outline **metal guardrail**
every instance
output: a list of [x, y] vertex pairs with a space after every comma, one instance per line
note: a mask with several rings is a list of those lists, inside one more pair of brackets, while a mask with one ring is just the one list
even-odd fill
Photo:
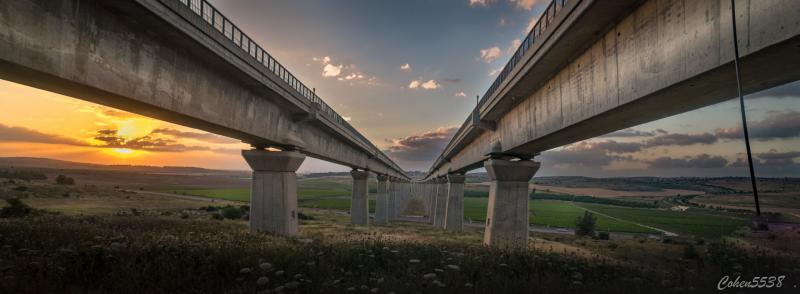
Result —
[[319, 111], [336, 123], [342, 126], [365, 144], [370, 147], [373, 154], [392, 166], [393, 168], [402, 173], [403, 170], [392, 161], [369, 140], [359, 132], [317, 95], [314, 90], [308, 88], [275, 59], [261, 47], [222, 14], [212, 5], [205, 0], [176, 0], [200, 17], [209, 25], [228, 39], [250, 56], [259, 64], [263, 66], [262, 70], [273, 73], [280, 78], [291, 88], [298, 94], [317, 106]]
[[[555, 18], [556, 15], [568, 2], [577, 0], [552, 0], [537, 21], [510, 59], [500, 72], [495, 80], [479, 100], [474, 110], [459, 129], [453, 139], [471, 123], [473, 113], [478, 112], [489, 99], [493, 96], [525, 54], [531, 49], [537, 40], [550, 25]], [[436, 161], [429, 171], [428, 176], [432, 174], [435, 168], [442, 159], [443, 153]], [[443, 152], [449, 148], [453, 141], [451, 140]]]

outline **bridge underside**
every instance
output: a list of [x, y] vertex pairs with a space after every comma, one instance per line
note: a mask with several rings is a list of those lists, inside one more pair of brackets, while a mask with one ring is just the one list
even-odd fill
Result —
[[278, 78], [259, 71], [248, 59], [249, 55], [216, 31], [200, 29], [183, 15], [169, 6], [180, 2], [151, 0], [131, 1], [29, 1], [0, 1], [0, 78], [81, 99], [238, 139], [256, 146], [300, 146], [305, 154], [324, 160], [405, 179], [403, 172], [380, 157], [326, 117], [318, 115], [311, 120], [297, 120], [298, 115], [311, 113], [311, 104]]
[[[482, 166], [493, 145], [500, 144], [504, 153], [530, 155], [553, 148], [734, 98], [737, 94], [734, 69], [730, 9], [729, 1], [683, 1], [649, 0], [629, 12], [606, 32], [588, 41], [586, 46], [576, 42], [526, 53], [527, 61], [503, 89], [505, 103], [489, 103], [479, 111], [481, 119], [496, 124], [495, 131], [481, 129], [470, 125], [462, 129], [431, 171], [430, 177], [440, 177], [452, 172], [464, 172]], [[776, 0], [749, 5], [747, 1], [737, 1], [737, 23], [745, 93], [751, 93], [800, 79], [800, 36], [800, 1]], [[558, 27], [546, 42], [556, 44], [559, 38], [579, 33], [578, 29], [597, 24], [587, 23], [592, 20], [592, 5], [603, 5], [602, 1], [582, 1], [562, 25], [574, 27]], [[529, 75], [533, 68], [554, 54], [564, 55], [564, 50], [579, 50], [563, 66], [549, 69], [556, 73], [549, 76]]]

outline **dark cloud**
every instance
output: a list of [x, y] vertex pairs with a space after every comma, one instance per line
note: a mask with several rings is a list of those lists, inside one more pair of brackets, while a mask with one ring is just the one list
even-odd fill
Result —
[[668, 133], [660, 135], [648, 140], [644, 142], [645, 147], [672, 146], [686, 146], [698, 144], [712, 144], [717, 141], [717, 137], [710, 133], [692, 134], [686, 134]]
[[637, 152], [641, 150], [643, 144], [632, 142], [633, 143], [619, 142], [611, 140], [594, 142], [583, 141], [558, 150], [553, 150], [542, 153], [542, 161], [546, 162], [553, 165], [565, 165], [589, 167], [599, 167], [608, 165], [614, 161], [619, 160], [631, 160], [629, 156], [625, 157], [617, 154], [632, 153]]
[[720, 156], [713, 156], [706, 154], [701, 154], [693, 157], [677, 158], [665, 157], [661, 157], [648, 162], [652, 168], [721, 168], [728, 165], [728, 160]]
[[631, 129], [633, 128], [630, 128], [626, 129], [620, 130], [600, 136], [598, 137], [612, 137], [617, 138], [638, 137], [649, 137], [654, 136], [653, 132], [642, 131]]
[[[750, 138], [762, 141], [777, 139], [791, 138], [800, 136], [800, 112], [793, 111], [774, 113], [763, 120], [748, 123], [748, 126]], [[719, 138], [730, 139], [739, 139], [743, 138], [743, 132], [741, 126], [731, 128], [716, 129], [715, 133]]]
[[211, 143], [227, 144], [236, 143], [239, 141], [225, 137], [210, 133], [191, 132], [183, 131], [167, 128], [154, 129], [151, 134], [160, 134], [169, 136], [175, 138], [179, 138], [193, 139]]
[[205, 146], [192, 146], [176, 143], [176, 141], [171, 139], [155, 138], [151, 136], [147, 136], [131, 139], [126, 139], [117, 135], [115, 130], [100, 130], [94, 138], [96, 140], [103, 142], [103, 145], [97, 147], [116, 148], [122, 148], [138, 150], [143, 150], [157, 152], [175, 152], [198, 151], [212, 151], [212, 148]]
[[430, 164], [438, 156], [457, 130], [456, 126], [448, 128], [440, 128], [436, 130], [417, 135], [414, 135], [389, 141], [393, 144], [383, 151], [391, 158], [401, 162], [412, 163], [423, 163]]
[[746, 99], [771, 98], [800, 98], [800, 81], [798, 81], [771, 88], [763, 91], [748, 95]]
[[35, 143], [58, 144], [81, 146], [85, 146], [88, 145], [84, 142], [67, 137], [58, 135], [44, 133], [29, 129], [20, 127], [13, 127], [1, 124], [0, 125], [0, 141], [13, 142], [28, 142]]

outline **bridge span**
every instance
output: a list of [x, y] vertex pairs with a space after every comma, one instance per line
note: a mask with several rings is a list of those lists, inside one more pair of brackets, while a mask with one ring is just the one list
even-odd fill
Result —
[[297, 201], [296, 172], [306, 155], [354, 168], [353, 223], [365, 223], [367, 214], [366, 175], [370, 171], [396, 183], [407, 183], [409, 179], [405, 172], [337, 113], [266, 51], [205, 0], [143, 0], [121, 1], [67, 0], [0, 0], [0, 78], [170, 122], [238, 139], [253, 146], [253, 150], [244, 150], [242, 154], [253, 170], [250, 225], [252, 230], [297, 235]]
[[[528, 183], [540, 165], [531, 159], [543, 151], [730, 99], [737, 96], [730, 0], [621, 0], [611, 1], [589, 0], [553, 0], [525, 39], [429, 170], [423, 186], [447, 190], [447, 179], [484, 166], [491, 180], [484, 244], [494, 246], [518, 246], [528, 239]], [[800, 79], [800, 1], [786, 0], [755, 1], [735, 0], [736, 16], [744, 93], [748, 94]], [[448, 207], [434, 212], [434, 218], [448, 219]], [[449, 190], [463, 190], [463, 183], [452, 181]]]

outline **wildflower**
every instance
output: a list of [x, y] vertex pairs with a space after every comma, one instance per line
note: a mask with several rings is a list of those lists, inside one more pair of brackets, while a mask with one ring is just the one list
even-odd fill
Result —
[[446, 268], [456, 271], [460, 270], [460, 267], [456, 265], [451, 264], [446, 266], [448, 267]]
[[420, 260], [416, 259], [411, 259], [410, 258], [409, 263], [420, 263]]
[[276, 271], [275, 274], [277, 276], [282, 276], [284, 273], [284, 271], [282, 270], [278, 271]]
[[347, 288], [347, 291], [355, 291], [355, 288], [354, 287], [351, 287]]
[[265, 284], [269, 283], [269, 278], [263, 276], [259, 278], [256, 283], [260, 286], [267, 285]]
[[430, 273], [423, 275], [423, 278], [426, 279], [431, 279], [436, 277], [436, 274], [434, 273]]
[[434, 271], [442, 273], [440, 272], [444, 272], [444, 270], [437, 268], [435, 268]]
[[464, 286], [468, 288], [472, 288], [473, 286], [473, 284], [471, 283], [465, 283]]
[[252, 272], [253, 271], [249, 268], [242, 268], [240, 271], [241, 274], [248, 274]]
[[261, 263], [259, 267], [263, 270], [267, 271], [271, 269], [272, 269], [272, 264], [271, 264], [267, 262], [263, 262], [265, 263]]

